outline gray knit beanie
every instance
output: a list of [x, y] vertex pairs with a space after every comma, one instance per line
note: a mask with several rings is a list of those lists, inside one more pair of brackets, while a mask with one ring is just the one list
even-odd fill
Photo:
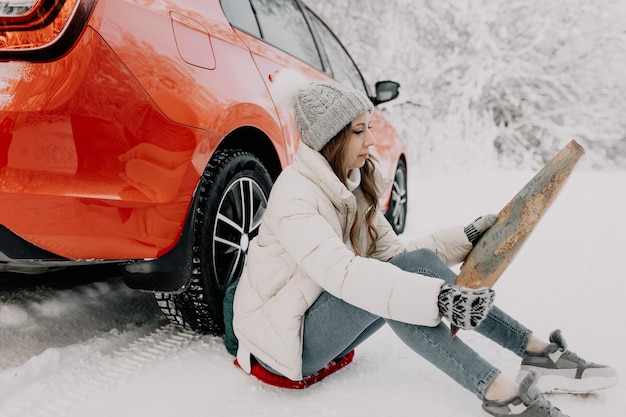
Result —
[[369, 98], [359, 91], [334, 82], [313, 82], [296, 93], [294, 109], [296, 125], [300, 135], [301, 141], [318, 152], [334, 137], [357, 116], [367, 111], [372, 111], [373, 105]]

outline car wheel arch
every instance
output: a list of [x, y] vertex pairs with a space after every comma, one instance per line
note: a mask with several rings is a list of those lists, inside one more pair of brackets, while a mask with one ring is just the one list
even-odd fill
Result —
[[245, 126], [236, 129], [229, 133], [220, 143], [216, 150], [236, 149], [251, 153], [261, 161], [270, 174], [272, 180], [275, 180], [282, 170], [284, 168], [281, 163], [281, 157], [278, 151], [279, 145], [275, 144], [266, 133], [259, 129], [251, 126]]
[[[171, 250], [155, 259], [145, 260], [134, 260], [122, 265], [122, 271], [128, 286], [132, 288], [153, 292], [179, 293], [185, 291], [191, 280], [191, 274], [188, 267], [190, 260], [186, 258], [192, 244], [193, 236], [193, 227], [198, 204], [199, 195], [198, 190], [201, 185], [202, 175], [198, 181], [178, 242], [173, 246]], [[228, 150], [237, 150], [250, 153], [257, 158], [267, 170], [273, 182], [280, 173], [282, 169], [279, 156], [276, 147], [267, 135], [262, 131], [253, 127], [243, 127], [235, 130], [227, 135], [220, 143], [207, 163], [205, 169], [209, 167], [214, 159], [215, 155]]]

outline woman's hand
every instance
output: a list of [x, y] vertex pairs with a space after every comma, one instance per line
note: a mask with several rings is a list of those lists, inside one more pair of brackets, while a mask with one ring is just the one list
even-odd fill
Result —
[[495, 222], [498, 217], [494, 214], [487, 214], [476, 219], [471, 223], [464, 227], [464, 231], [470, 242], [474, 245], [480, 238]]
[[441, 315], [447, 319], [451, 324], [459, 328], [467, 330], [475, 328], [485, 319], [493, 304], [495, 293], [492, 289], [488, 288], [473, 289], [445, 284], [444, 284], [440, 292], [438, 299], [438, 307]]

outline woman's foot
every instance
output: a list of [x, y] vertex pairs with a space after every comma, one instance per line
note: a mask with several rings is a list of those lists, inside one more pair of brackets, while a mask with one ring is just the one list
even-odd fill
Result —
[[485, 400], [498, 401], [507, 398], [517, 392], [519, 384], [500, 373], [496, 377], [493, 381], [488, 387], [485, 393]]
[[559, 330], [554, 330], [550, 336], [550, 344], [539, 352], [527, 352], [523, 355], [521, 369], [517, 380], [523, 379], [531, 371], [537, 373], [540, 377], [538, 384], [541, 393], [554, 392], [576, 393], [580, 394], [593, 392], [611, 387], [617, 383], [618, 379], [616, 370], [611, 367], [586, 361], [567, 349], [567, 345]]
[[542, 396], [537, 387], [538, 375], [530, 371], [527, 376], [521, 382], [516, 392], [507, 398], [499, 401], [484, 400], [482, 406], [483, 411], [486, 416], [504, 417], [505, 416], [511, 417], [515, 416], [522, 417], [569, 417], [555, 407], [546, 399]]

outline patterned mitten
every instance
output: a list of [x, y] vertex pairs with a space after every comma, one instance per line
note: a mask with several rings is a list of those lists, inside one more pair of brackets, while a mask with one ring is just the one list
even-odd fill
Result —
[[486, 317], [493, 304], [495, 293], [492, 289], [488, 288], [473, 289], [445, 284], [444, 284], [440, 292], [438, 299], [438, 307], [441, 315], [447, 319], [452, 325], [465, 330], [472, 329], [478, 326]]
[[495, 222], [497, 217], [495, 214], [487, 214], [476, 219], [471, 223], [464, 227], [464, 231], [472, 245], [476, 243], [485, 231], [489, 229]]

